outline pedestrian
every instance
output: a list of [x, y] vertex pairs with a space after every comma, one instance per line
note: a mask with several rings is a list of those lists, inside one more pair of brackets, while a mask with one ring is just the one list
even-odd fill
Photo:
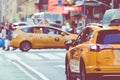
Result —
[[[9, 27], [9, 29], [6, 37], [5, 44], [6, 51], [9, 51], [10, 49], [10, 42], [12, 39], [12, 33], [14, 32], [14, 28], [12, 28], [12, 24], [10, 24]], [[14, 48], [13, 47], [13, 49], [14, 49]]]
[[67, 32], [71, 32], [72, 30], [71, 26], [69, 22], [70, 21], [65, 21], [62, 27], [62, 30]]
[[76, 29], [77, 25], [74, 20], [73, 22], [72, 20], [72, 33], [76, 34], [74, 33], [76, 33]]
[[[5, 41], [6, 37], [6, 29], [4, 25], [2, 28], [1, 34], [3, 35], [1, 36], [4, 41]], [[3, 47], [3, 51], [5, 48], [5, 44]]]

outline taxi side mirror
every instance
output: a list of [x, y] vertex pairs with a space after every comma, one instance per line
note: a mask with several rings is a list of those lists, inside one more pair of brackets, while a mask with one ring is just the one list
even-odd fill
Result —
[[65, 36], [64, 32], [61, 32], [60, 34], [61, 36]]
[[71, 40], [66, 40], [64, 44], [65, 44], [66, 48], [67, 51], [70, 47], [74, 46], [73, 45], [73, 42], [76, 40], [73, 40], [69, 39]]

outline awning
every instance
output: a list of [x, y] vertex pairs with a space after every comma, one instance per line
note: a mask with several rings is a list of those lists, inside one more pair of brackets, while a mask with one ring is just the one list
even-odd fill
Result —
[[100, 2], [94, 1], [85, 1], [82, 3], [77, 3], [74, 5], [72, 6], [84, 6], [82, 5], [89, 6], [100, 6], [102, 4]]

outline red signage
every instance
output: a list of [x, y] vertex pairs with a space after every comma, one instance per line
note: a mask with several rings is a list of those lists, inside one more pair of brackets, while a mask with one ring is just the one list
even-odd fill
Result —
[[[66, 6], [62, 5], [64, 6], [59, 6], [58, 4], [58, 0], [48, 0], [48, 11], [50, 12], [54, 12], [64, 14], [68, 14], [69, 10], [70, 11], [82, 10], [82, 7], [76, 7], [78, 6], [74, 7], [70, 6]], [[63, 4], [65, 1], [66, 0], [62, 0]]]
[[65, 9], [63, 10], [67, 11], [71, 11], [82, 10], [82, 7], [76, 7], [68, 6], [63, 8]]

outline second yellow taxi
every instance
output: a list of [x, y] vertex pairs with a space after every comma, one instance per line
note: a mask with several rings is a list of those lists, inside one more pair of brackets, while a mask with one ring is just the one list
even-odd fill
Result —
[[115, 20], [111, 22], [117, 22], [109, 25], [111, 26], [100, 25], [102, 24], [93, 23], [89, 25], [80, 33], [75, 41], [71, 40], [66, 41], [66, 46], [69, 47], [69, 50], [68, 50], [66, 55], [65, 64], [66, 80], [77, 80], [77, 78], [80, 78], [80, 80], [98, 80], [98, 77], [96, 76], [99, 76], [99, 78], [106, 76], [111, 76], [109, 75], [116, 76], [116, 74], [120, 76], [120, 18], [119, 20]]
[[44, 25], [39, 25], [37, 26], [26, 26], [17, 28], [12, 35], [12, 39], [10, 43], [11, 46], [16, 48], [20, 48], [21, 51], [26, 52], [30, 50], [30, 49], [34, 49], [47, 48], [65, 48], [64, 42], [69, 39], [71, 39], [75, 40], [77, 36], [76, 34], [72, 34], [67, 32], [65, 32], [60, 29], [56, 28], [52, 26]]

